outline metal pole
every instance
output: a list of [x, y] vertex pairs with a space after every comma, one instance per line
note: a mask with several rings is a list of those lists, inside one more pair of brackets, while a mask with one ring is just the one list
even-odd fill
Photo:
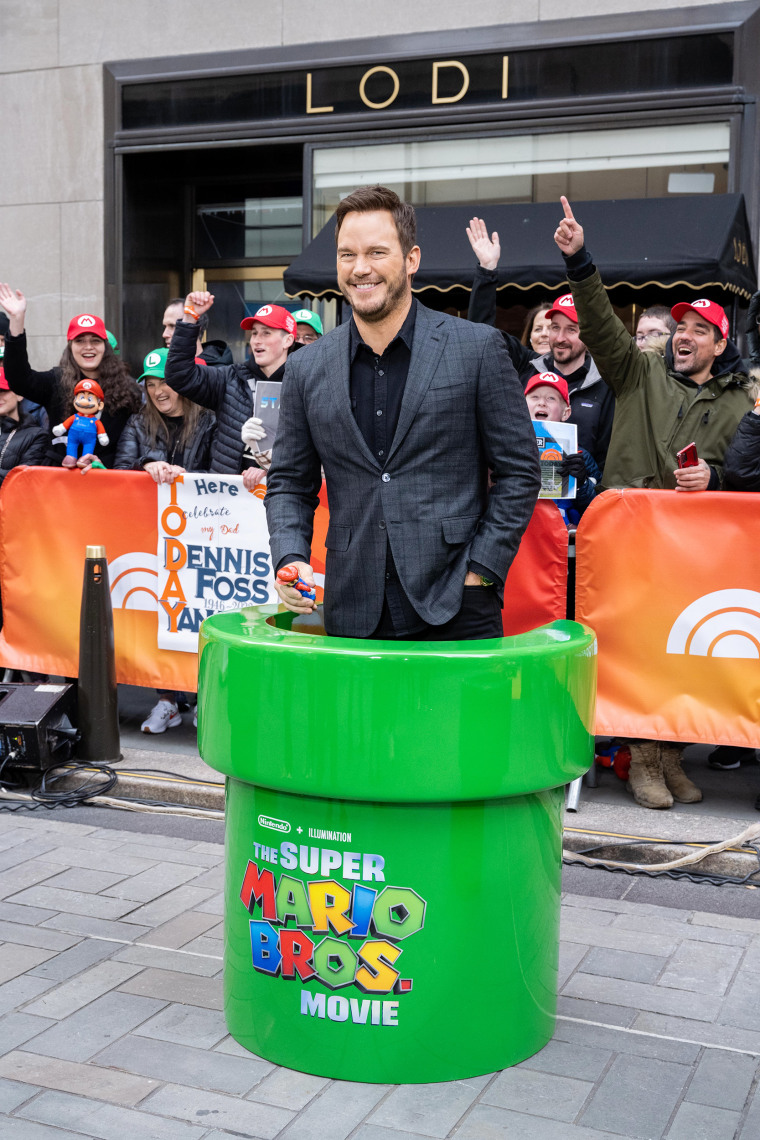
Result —
[[113, 621], [105, 546], [87, 546], [86, 551], [80, 622], [79, 674], [78, 687], [78, 724], [81, 735], [77, 751], [79, 760], [103, 763], [111, 763], [121, 760], [114, 645]]

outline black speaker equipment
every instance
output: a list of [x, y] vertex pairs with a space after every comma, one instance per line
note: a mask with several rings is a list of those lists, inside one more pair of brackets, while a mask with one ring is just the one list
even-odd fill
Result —
[[76, 687], [67, 683], [0, 683], [0, 782], [10, 769], [30, 769], [39, 772], [70, 760], [78, 734], [75, 725], [77, 717]]

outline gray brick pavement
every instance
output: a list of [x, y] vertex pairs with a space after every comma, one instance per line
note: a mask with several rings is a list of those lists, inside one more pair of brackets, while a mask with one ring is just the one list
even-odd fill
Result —
[[612, 899], [568, 895], [563, 905], [559, 1016], [553, 1040], [537, 1055], [504, 1072], [435, 1085], [393, 1087], [339, 1082], [283, 1069], [249, 1053], [228, 1036], [221, 1008], [221, 845], [29, 817], [0, 834], [0, 1135], [3, 1140], [233, 1140], [431, 1140], [759, 1140], [760, 1128], [760, 920]]

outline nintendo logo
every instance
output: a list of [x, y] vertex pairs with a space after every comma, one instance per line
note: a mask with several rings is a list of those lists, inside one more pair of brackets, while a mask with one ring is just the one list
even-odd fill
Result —
[[263, 827], [282, 833], [289, 833], [291, 830], [291, 826], [288, 822], [272, 817], [261, 814], [258, 817], [258, 823]]

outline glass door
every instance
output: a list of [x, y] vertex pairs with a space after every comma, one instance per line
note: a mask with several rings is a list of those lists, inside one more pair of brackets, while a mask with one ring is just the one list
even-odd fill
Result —
[[297, 307], [286, 296], [283, 289], [283, 274], [288, 265], [268, 265], [251, 267], [196, 269], [193, 273], [193, 291], [207, 290], [214, 294], [215, 302], [209, 313], [209, 327], [206, 340], [223, 340], [230, 346], [235, 363], [241, 363], [245, 360], [249, 338], [239, 327], [244, 317], [251, 316], [264, 304], [280, 304], [290, 309]]

